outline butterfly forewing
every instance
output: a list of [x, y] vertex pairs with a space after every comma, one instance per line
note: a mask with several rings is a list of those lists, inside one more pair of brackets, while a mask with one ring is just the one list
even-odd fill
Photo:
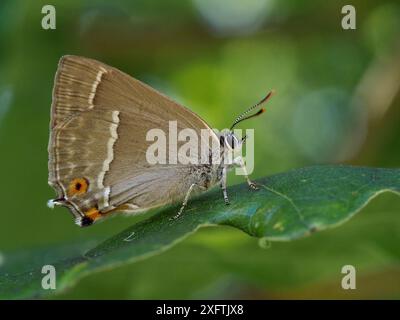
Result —
[[[204, 121], [188, 109], [178, 104], [150, 87], [122, 72], [97, 61], [75, 56], [64, 56], [60, 61], [55, 80], [50, 128], [49, 157], [49, 184], [55, 188], [58, 194], [55, 203], [69, 207], [80, 225], [89, 224], [106, 213], [112, 211], [140, 211], [178, 199], [190, 186], [189, 176], [194, 167], [177, 163], [169, 164], [149, 164], [146, 158], [146, 152], [152, 141], [146, 141], [146, 134], [152, 129], [156, 128], [168, 133], [170, 121], [176, 121], [178, 130], [189, 128], [194, 130], [200, 137], [202, 129], [211, 130]], [[217, 136], [212, 132], [211, 138], [218, 141]]]

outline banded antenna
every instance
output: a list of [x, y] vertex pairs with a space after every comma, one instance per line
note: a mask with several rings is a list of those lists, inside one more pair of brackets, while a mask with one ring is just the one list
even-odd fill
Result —
[[230, 131], [239, 123], [243, 121], [260, 115], [265, 112], [265, 108], [261, 108], [259, 111], [254, 114], [247, 116], [246, 115], [253, 110], [258, 107], [262, 105], [267, 102], [270, 98], [275, 92], [276, 91], [272, 90], [260, 101], [259, 102], [248, 109], [235, 119], [235, 120], [230, 129]]

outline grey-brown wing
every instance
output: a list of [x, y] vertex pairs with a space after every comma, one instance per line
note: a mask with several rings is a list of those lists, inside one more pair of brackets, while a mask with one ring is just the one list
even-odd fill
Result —
[[[190, 166], [176, 164], [168, 165], [150, 165], [146, 158], [146, 151], [152, 142], [146, 140], [146, 133], [155, 127], [168, 132], [170, 121], [176, 121], [178, 130], [185, 128], [191, 128], [200, 135], [202, 129], [210, 130], [209, 126], [194, 113], [148, 86], [116, 69], [94, 60], [75, 56], [64, 56], [60, 61], [54, 84], [50, 129], [49, 156], [49, 184], [55, 188], [58, 194], [58, 204], [64, 205], [70, 208], [76, 218], [80, 219], [90, 214], [96, 218], [102, 213], [117, 209], [129, 211], [138, 210], [165, 203], [167, 199], [176, 199], [186, 187], [187, 178], [190, 173]], [[211, 138], [217, 140], [215, 133]]]

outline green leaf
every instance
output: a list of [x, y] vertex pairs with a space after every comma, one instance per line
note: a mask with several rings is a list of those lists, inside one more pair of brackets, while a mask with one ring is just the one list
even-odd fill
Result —
[[[218, 189], [191, 200], [182, 216], [176, 220], [171, 220], [179, 208], [179, 204], [164, 208], [151, 217], [134, 225], [82, 254], [79, 250], [92, 247], [87, 244], [74, 247], [60, 259], [60, 254], [64, 249], [58, 248], [38, 253], [25, 254], [24, 258], [16, 259], [5, 257], [5, 271], [0, 274], [0, 298], [16, 298], [46, 295], [50, 292], [41, 289], [41, 265], [52, 264], [57, 268], [57, 292], [71, 285], [79, 278], [90, 273], [119, 265], [137, 261], [166, 250], [201, 227], [213, 225], [226, 225], [238, 228], [250, 235], [267, 241], [288, 241], [307, 236], [315, 232], [336, 226], [350, 218], [378, 194], [385, 191], [400, 193], [400, 169], [363, 168], [344, 166], [316, 166], [291, 171], [258, 180], [259, 191], [250, 190], [246, 184], [236, 185], [228, 189], [231, 205], [226, 206]], [[30, 262], [35, 254], [35, 264]]]
[[[106, 271], [93, 273], [80, 281], [73, 289], [53, 297], [57, 299], [232, 299], [250, 298], [256, 296], [260, 299], [283, 298], [303, 298], [302, 292], [307, 298], [320, 299], [340, 297], [347, 298], [373, 299], [380, 298], [393, 299], [400, 297], [400, 254], [398, 247], [400, 240], [400, 202], [397, 195], [389, 192], [379, 196], [362, 210], [362, 214], [346, 223], [339, 228], [333, 228], [296, 241], [284, 242], [269, 242], [267, 249], [257, 245], [257, 238], [252, 237], [231, 227], [203, 228], [166, 252], [132, 264], [128, 264]], [[340, 272], [343, 266], [350, 264], [357, 269], [357, 291], [342, 290], [340, 284], [344, 275]], [[330, 290], [326, 290], [326, 285], [330, 286]], [[393, 279], [399, 279], [398, 283]]]

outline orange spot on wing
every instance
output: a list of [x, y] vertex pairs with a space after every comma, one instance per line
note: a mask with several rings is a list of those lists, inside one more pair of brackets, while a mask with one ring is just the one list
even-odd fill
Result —
[[89, 184], [87, 179], [83, 178], [76, 178], [72, 180], [68, 188], [68, 194], [69, 196], [80, 195], [85, 194], [88, 190]]
[[90, 209], [85, 212], [85, 216], [89, 218], [94, 221], [101, 217], [102, 216], [101, 212], [96, 208], [94, 207]]

